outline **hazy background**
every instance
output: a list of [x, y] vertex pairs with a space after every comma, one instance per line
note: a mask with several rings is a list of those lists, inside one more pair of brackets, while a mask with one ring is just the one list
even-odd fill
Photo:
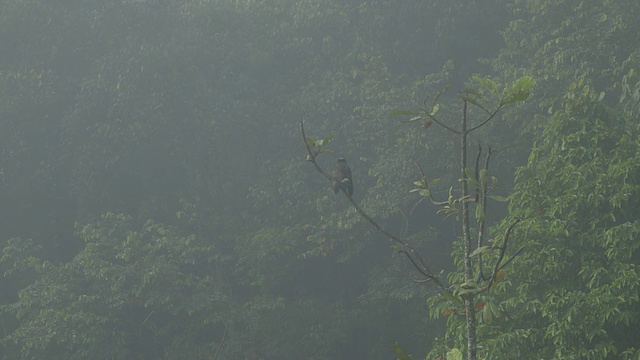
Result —
[[[389, 114], [391, 110], [421, 107], [423, 98], [452, 85], [442, 100], [442, 120], [454, 122], [460, 114], [456, 94], [473, 74], [489, 75], [502, 84], [527, 74], [537, 81], [531, 101], [510, 111], [470, 141], [472, 150], [480, 143], [497, 149], [492, 169], [502, 184], [495, 194], [507, 195], [513, 190], [516, 168], [527, 165], [533, 144], [548, 143], [551, 131], [563, 135], [586, 126], [551, 129], [546, 125], [572, 82], [575, 94], [589, 84], [603, 106], [629, 110], [623, 118], [634, 124], [633, 85], [629, 70], [639, 68], [640, 6], [636, 1], [476, 1], [338, 1], [74, 0], [44, 1], [0, 1], [0, 246], [3, 250], [0, 265], [0, 358], [14, 359], [396, 359], [391, 346], [397, 341], [417, 359], [425, 359], [436, 339], [445, 337], [445, 320], [430, 318], [427, 297], [437, 294], [433, 286], [411, 282], [412, 266], [345, 201], [305, 160], [306, 151], [298, 130], [303, 119], [308, 135], [320, 138], [334, 133], [330, 154], [318, 159], [327, 170], [343, 156], [353, 169], [355, 200], [390, 231], [408, 238], [435, 271], [455, 268], [450, 254], [457, 233], [455, 220], [435, 213], [439, 209], [409, 192], [420, 176], [411, 158], [420, 161], [430, 175], [456, 186], [457, 139], [435, 126], [426, 131]], [[627, 299], [628, 327], [638, 323], [637, 284], [617, 296]], [[635, 163], [629, 163], [620, 185], [638, 184]], [[489, 218], [493, 225], [510, 212], [505, 204], [495, 206]], [[637, 249], [624, 248], [633, 256], [628, 264], [637, 264]], [[449, 185], [442, 185], [436, 195], [445, 199]], [[626, 149], [636, 149], [637, 142], [631, 134]], [[635, 134], [636, 128], [624, 128], [623, 133]], [[636, 202], [624, 212], [634, 214]], [[620, 158], [633, 159], [633, 150]]]

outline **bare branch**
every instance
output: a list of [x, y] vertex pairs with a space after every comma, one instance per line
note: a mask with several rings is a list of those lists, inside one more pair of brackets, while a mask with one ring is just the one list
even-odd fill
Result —
[[487, 288], [491, 287], [497, 275], [498, 271], [505, 268], [508, 264], [524, 250], [524, 247], [522, 247], [515, 252], [506, 262], [502, 263], [507, 249], [508, 242], [512, 233], [516, 226], [522, 222], [529, 220], [545, 213], [542, 209], [531, 214], [524, 218], [516, 218], [510, 225], [505, 233], [503, 245], [499, 247], [500, 252], [499, 256], [494, 265], [494, 269], [490, 280]]
[[523, 251], [525, 247], [524, 246], [520, 248], [505, 262], [505, 263], [501, 265], [499, 270], [503, 269], [514, 259]]
[[407, 251], [403, 250], [399, 250], [399, 252], [404, 254], [418, 271], [427, 278], [428, 282], [434, 279], [435, 277], [429, 272], [425, 271], [422, 267], [417, 264], [413, 258], [409, 255]]
[[438, 125], [447, 130], [457, 135], [461, 135], [461, 132], [452, 128], [441, 122], [432, 115], [428, 113], [427, 114], [428, 118]]
[[437, 285], [444, 290], [445, 288], [440, 282], [437, 276], [433, 275], [423, 259], [408, 242], [392, 234], [386, 230], [372, 218], [354, 201], [352, 197], [348, 195], [344, 189], [342, 189], [344, 194], [346, 195], [349, 201], [354, 207], [358, 213], [380, 232], [387, 236], [391, 240], [392, 240], [406, 248], [406, 252], [409, 257], [418, 261], [417, 262], [411, 261], [417, 268], [422, 269], [420, 272], [432, 280]]
[[[394, 235], [389, 232], [366, 213], [353, 199], [342, 186], [341, 189], [349, 201], [360, 215], [364, 218], [380, 232], [387, 236], [391, 240], [401, 245], [406, 249], [405, 253], [420, 272], [436, 284], [437, 286], [446, 291], [446, 289], [439, 280], [439, 278], [432, 273], [421, 256], [419, 255], [409, 243]], [[303, 122], [301, 121], [300, 126], [301, 134], [309, 155], [308, 160], [313, 163], [316, 170], [326, 178], [331, 181], [331, 176], [325, 173], [315, 160], [316, 155], [313, 151], [310, 144], [308, 143], [304, 128]]]
[[219, 353], [225, 341], [226, 333], [228, 328], [228, 324], [226, 324], [224, 329], [223, 334], [218, 347], [212, 359], [213, 360], [217, 359]]
[[499, 248], [500, 250], [499, 256], [494, 265], [494, 271], [493, 269], [492, 279], [495, 279], [496, 274], [500, 269], [501, 264], [506, 252], [511, 233], [516, 226], [525, 219], [520, 218], [516, 218], [510, 225], [507, 229], [504, 236], [504, 240], [502, 246]]
[[483, 121], [477, 125], [467, 130], [467, 134], [468, 133], [472, 132], [483, 126], [495, 117], [496, 114], [502, 109], [502, 105], [501, 104], [491, 113], [489, 113], [489, 116]]

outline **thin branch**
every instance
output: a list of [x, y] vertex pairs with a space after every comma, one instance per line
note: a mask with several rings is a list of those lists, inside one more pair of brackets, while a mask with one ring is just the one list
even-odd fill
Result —
[[326, 178], [331, 181], [331, 176], [324, 172], [323, 170], [318, 164], [316, 160], [316, 155], [317, 157], [318, 153], [313, 151], [310, 144], [308, 143], [304, 128], [303, 122], [301, 120], [300, 124], [300, 128], [304, 143], [309, 155], [307, 159], [309, 161], [313, 164], [317, 171], [321, 174]]
[[499, 270], [503, 269], [514, 259], [523, 251], [525, 247], [524, 246], [520, 248], [505, 262], [505, 263], [501, 265]]
[[412, 215], [414, 210], [415, 210], [418, 205], [424, 200], [427, 198], [425, 197], [423, 197], [415, 203], [412, 207], [409, 213], [409, 215]]
[[212, 360], [216, 360], [221, 349], [223, 345], [225, 340], [226, 334], [228, 328], [228, 324], [225, 325], [225, 326], [221, 340], [215, 354], [214, 355], [212, 359]]
[[487, 123], [494, 118], [497, 113], [501, 110], [503, 105], [501, 104], [499, 104], [499, 105], [493, 112], [489, 114], [488, 118], [483, 121], [477, 125], [467, 130], [467, 133], [470, 133], [485, 125]]
[[[425, 183], [427, 183], [427, 178], [424, 171], [419, 163], [416, 159], [412, 157], [412, 159], [414, 163], [418, 169], [421, 175], [421, 179], [424, 179]], [[432, 204], [440, 206], [449, 204], [448, 203], [448, 201], [438, 201], [433, 198], [431, 190], [429, 188], [429, 198]]]
[[408, 253], [407, 251], [403, 250], [399, 250], [399, 252], [404, 254], [418, 271], [426, 277], [429, 281], [433, 280], [434, 276], [431, 274], [422, 269]]
[[445, 290], [445, 287], [440, 282], [437, 276], [433, 275], [423, 259], [414, 249], [410, 244], [387, 231], [364, 211], [353, 199], [353, 198], [346, 193], [345, 189], [341, 189], [349, 201], [354, 207], [358, 213], [380, 232], [387, 236], [391, 240], [392, 240], [406, 248], [408, 253], [410, 253], [411, 257], [416, 260], [422, 270], [421, 273], [429, 278], [442, 289]]
[[520, 218], [516, 218], [510, 225], [507, 229], [504, 236], [504, 241], [501, 247], [500, 246], [500, 251], [499, 256], [494, 265], [494, 271], [493, 269], [492, 279], [495, 279], [495, 277], [500, 268], [501, 263], [504, 258], [507, 248], [509, 239], [512, 232], [516, 226], [525, 219]]
[[500, 248], [500, 252], [499, 256], [494, 265], [494, 269], [488, 287], [490, 287], [495, 279], [497, 274], [499, 270], [503, 269], [516, 257], [523, 251], [524, 247], [522, 247], [515, 252], [506, 262], [502, 263], [507, 249], [508, 242], [510, 238], [512, 232], [519, 223], [529, 220], [538, 216], [544, 214], [544, 210], [542, 209], [531, 214], [524, 218], [516, 218], [507, 229], [506, 233], [505, 231], [504, 242]]
[[410, 274], [402, 269], [398, 269], [398, 271], [408, 278], [410, 280], [413, 282], [418, 283], [426, 283], [432, 281], [430, 278], [421, 279], [417, 279], [415, 278]]
[[[426, 276], [444, 291], [448, 291], [446, 289], [439, 280], [439, 278], [432, 273], [421, 256], [417, 253], [409, 243], [394, 235], [387, 231], [361, 208], [346, 191], [345, 187], [341, 187], [341, 189], [349, 201], [360, 215], [364, 218], [380, 232], [387, 236], [390, 239], [401, 245], [407, 249], [407, 255], [410, 255], [412, 260], [417, 260], [417, 262], [411, 261], [414, 265], [418, 264], [422, 274]], [[313, 163], [317, 171], [331, 181], [331, 176], [327, 175], [317, 163], [315, 158], [317, 154], [314, 154], [307, 140], [306, 134], [305, 134], [303, 122], [301, 120], [300, 127], [302, 136], [309, 155], [308, 160]]]
[[494, 269], [488, 283], [482, 290], [486, 290], [491, 288], [496, 278], [499, 271], [503, 269], [521, 253], [525, 248], [524, 246], [520, 248], [506, 261], [502, 263], [506, 252], [509, 239], [512, 232], [519, 223], [529, 220], [538, 216], [544, 214], [544, 210], [540, 209], [524, 218], [518, 218], [513, 221], [510, 225], [505, 233], [504, 242], [501, 247], [497, 247], [500, 251], [499, 256], [494, 265]]
[[457, 135], [461, 135], [461, 132], [452, 128], [436, 119], [434, 116], [428, 113], [427, 114], [428, 118], [438, 125], [451, 132]]

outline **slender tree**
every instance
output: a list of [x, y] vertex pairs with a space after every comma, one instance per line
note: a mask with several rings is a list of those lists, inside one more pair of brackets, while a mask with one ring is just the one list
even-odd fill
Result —
[[[513, 230], [520, 222], [536, 214], [514, 219], [502, 238], [493, 240], [488, 246], [484, 244], [487, 200], [491, 198], [501, 201], [507, 200], [490, 194], [496, 184], [496, 178], [489, 176], [489, 163], [493, 153], [490, 148], [481, 166], [482, 147], [478, 148], [473, 171], [468, 165], [468, 144], [469, 136], [493, 120], [500, 111], [513, 104], [527, 100], [535, 83], [532, 78], [524, 76], [502, 89], [490, 78], [472, 77], [473, 86], [467, 88], [458, 96], [463, 108], [458, 127], [443, 121], [437, 114], [440, 107], [438, 100], [444, 92], [438, 92], [430, 102], [425, 98], [422, 108], [416, 111], [401, 110], [392, 112], [393, 115], [413, 116], [408, 122], [418, 122], [424, 130], [435, 124], [460, 139], [459, 165], [460, 177], [460, 187], [457, 191], [451, 185], [448, 200], [438, 201], [430, 190], [442, 179], [428, 179], [420, 164], [416, 161], [421, 177], [413, 183], [417, 186], [412, 191], [436, 205], [448, 216], [454, 215], [462, 228], [462, 279], [452, 279], [451, 284], [446, 284], [439, 273], [433, 272], [423, 258], [409, 242], [389, 232], [358, 205], [350, 194], [343, 189], [344, 194], [358, 213], [399, 247], [399, 251], [404, 254], [415, 268], [424, 278], [421, 282], [432, 282], [438, 287], [445, 300], [438, 308], [445, 307], [444, 314], [456, 314], [464, 316], [466, 324], [466, 344], [467, 360], [477, 359], [477, 340], [476, 333], [477, 323], [476, 310], [482, 309], [484, 320], [488, 322], [498, 313], [497, 307], [486, 302], [476, 301], [480, 295], [489, 291], [492, 286], [504, 277], [505, 268], [522, 250], [511, 251], [508, 245]], [[307, 135], [301, 122], [300, 129], [307, 152], [307, 160], [311, 162], [317, 171], [331, 182], [331, 176], [321, 168], [315, 158], [329, 151], [327, 147], [332, 137], [317, 139]], [[409, 355], [397, 345], [393, 347], [400, 359], [411, 359]], [[473, 107], [480, 113], [475, 123], [471, 118]], [[475, 222], [470, 215], [472, 205], [475, 209]], [[484, 268], [490, 269], [486, 274]]]

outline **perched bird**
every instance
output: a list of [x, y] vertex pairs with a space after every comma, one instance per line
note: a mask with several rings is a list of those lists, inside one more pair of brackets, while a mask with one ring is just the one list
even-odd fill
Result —
[[352, 197], [353, 191], [353, 182], [351, 170], [347, 164], [345, 158], [340, 158], [334, 168], [332, 172], [332, 186], [335, 194], [341, 189], [341, 188], [345, 190], [348, 196]]

